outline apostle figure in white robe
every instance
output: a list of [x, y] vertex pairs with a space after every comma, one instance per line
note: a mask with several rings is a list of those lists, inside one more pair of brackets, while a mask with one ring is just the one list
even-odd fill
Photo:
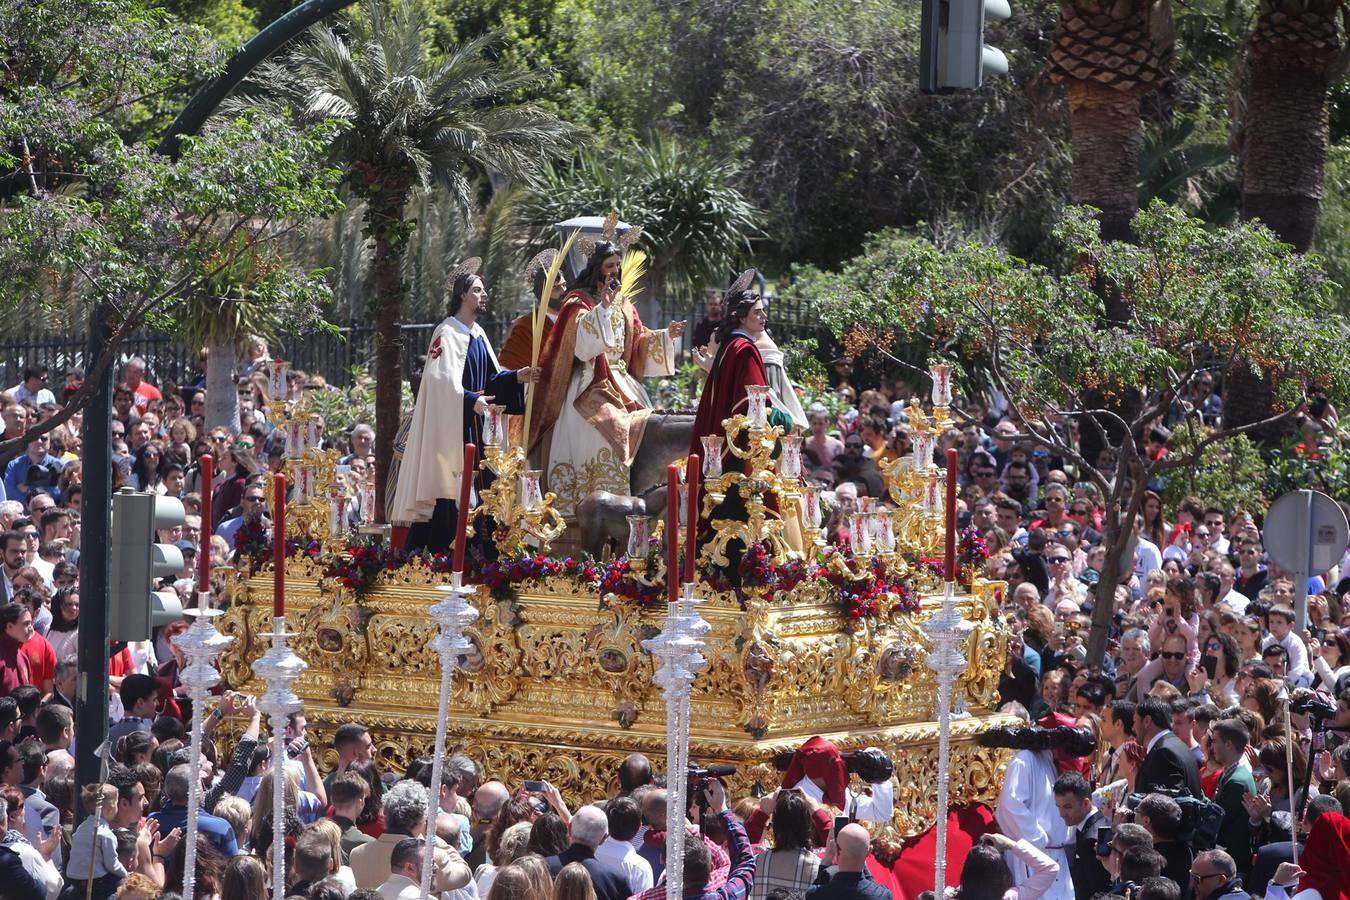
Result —
[[[449, 551], [456, 531], [461, 480], [464, 475], [464, 446], [470, 442], [482, 447], [482, 423], [489, 404], [504, 405], [509, 413], [524, 413], [524, 384], [538, 381], [539, 368], [501, 370], [477, 318], [486, 310], [488, 298], [482, 279], [477, 276], [479, 261], [473, 258], [458, 268], [450, 284], [449, 316], [433, 332], [402, 459], [390, 517], [393, 521], [411, 523], [405, 549], [441, 553]], [[486, 487], [484, 472], [477, 487]]]
[[[1041, 747], [1046, 749], [1018, 749], [1009, 763], [994, 814], [1003, 833], [1014, 840], [1026, 840], [1057, 862], [1060, 868], [1053, 887], [1043, 895], [1052, 900], [1074, 900], [1068, 849], [1076, 838], [1075, 829], [1065, 823], [1056, 806], [1053, 787], [1060, 774], [1065, 771], [1084, 771], [1084, 757], [1095, 751], [1095, 741], [1087, 731], [1075, 728], [1075, 720], [1070, 716], [1052, 713], [1039, 720], [1038, 727], [1018, 736], [1031, 739], [1018, 742], [986, 745], [1001, 746]], [[1012, 872], [1015, 886], [1029, 880], [1034, 873], [1026, 862], [1010, 853], [1004, 855]]]
[[597, 243], [572, 290], [564, 299], [539, 360], [544, 373], [535, 403], [530, 439], [532, 452], [545, 460], [546, 488], [556, 494], [554, 508], [567, 519], [574, 518], [577, 504], [592, 491], [607, 491], [622, 495], [630, 494], [629, 472], [653, 407], [640, 378], [672, 376], [675, 372], [674, 340], [682, 336], [686, 323], [676, 321], [660, 331], [646, 328], [632, 305], [617, 298], [621, 265], [620, 247], [605, 240]]

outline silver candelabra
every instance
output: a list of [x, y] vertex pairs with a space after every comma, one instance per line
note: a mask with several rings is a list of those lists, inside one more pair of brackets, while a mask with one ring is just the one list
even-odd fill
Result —
[[968, 667], [962, 648], [973, 625], [963, 618], [955, 603], [954, 582], [946, 581], [941, 608], [922, 626], [932, 644], [926, 663], [937, 675], [936, 716], [939, 724], [936, 829], [935, 895], [944, 897], [949, 789], [950, 738], [952, 695], [956, 677]]
[[183, 896], [189, 900], [195, 900], [195, 869], [201, 794], [201, 751], [203, 735], [203, 708], [211, 691], [221, 680], [215, 661], [234, 639], [220, 634], [211, 620], [221, 612], [210, 607], [209, 591], [199, 591], [197, 608], [186, 611], [193, 619], [192, 626], [172, 639], [173, 643], [185, 655], [186, 664], [179, 674], [181, 681], [188, 689], [192, 705], [190, 740], [190, 757], [192, 773], [189, 783], [183, 887]]
[[704, 639], [712, 627], [697, 613], [693, 583], [685, 583], [680, 601], [669, 604], [663, 630], [656, 637], [643, 641], [643, 645], [656, 659], [655, 683], [661, 687], [666, 704], [667, 738], [667, 783], [668, 791], [666, 845], [666, 900], [681, 900], [683, 887], [682, 882], [688, 778], [690, 696], [694, 679], [708, 664], [700, 651], [706, 646]]
[[444, 595], [442, 600], [430, 607], [429, 612], [440, 628], [440, 632], [428, 645], [439, 654], [441, 669], [441, 682], [431, 777], [426, 843], [421, 876], [421, 897], [425, 900], [430, 897], [435, 848], [435, 822], [438, 811], [454, 672], [460, 654], [470, 647], [463, 631], [477, 620], [479, 613], [468, 601], [476, 589], [462, 583], [462, 572], [452, 572], [452, 585], [437, 587]]
[[272, 845], [273, 879], [272, 892], [273, 900], [284, 900], [285, 886], [284, 838], [285, 834], [284, 798], [285, 792], [285, 734], [288, 716], [302, 709], [303, 703], [293, 690], [293, 684], [309, 666], [288, 647], [284, 616], [273, 616], [272, 647], [252, 664], [253, 671], [265, 682], [267, 689], [258, 703], [259, 710], [268, 716], [272, 734], [273, 816], [273, 841]]

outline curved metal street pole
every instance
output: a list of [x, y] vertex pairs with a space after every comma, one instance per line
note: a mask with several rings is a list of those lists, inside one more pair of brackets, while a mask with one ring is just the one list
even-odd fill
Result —
[[157, 154], [177, 157], [181, 135], [195, 135], [219, 105], [250, 73], [253, 69], [278, 49], [310, 27], [330, 15], [352, 4], [355, 0], [309, 0], [279, 17], [246, 43], [229, 61], [221, 72], [202, 86], [170, 126], [156, 149]]

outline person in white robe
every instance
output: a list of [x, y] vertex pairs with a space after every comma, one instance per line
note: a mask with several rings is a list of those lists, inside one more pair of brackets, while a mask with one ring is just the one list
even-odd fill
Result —
[[[1013, 840], [1025, 840], [1054, 860], [1060, 867], [1053, 886], [1044, 896], [1053, 900], [1073, 900], [1074, 896], [1066, 847], [1073, 842], [1073, 829], [1065, 824], [1056, 807], [1053, 788], [1058, 774], [1052, 751], [1017, 750], [1009, 763], [995, 810], [995, 818], [1003, 833]], [[1006, 859], [1013, 874], [1014, 884], [1020, 884], [1031, 878], [1034, 873], [1025, 861], [1008, 853]]]

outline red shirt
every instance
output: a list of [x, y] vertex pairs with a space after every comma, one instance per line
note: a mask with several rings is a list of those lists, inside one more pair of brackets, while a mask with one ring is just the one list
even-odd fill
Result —
[[137, 410], [143, 412], [147, 407], [150, 400], [163, 400], [162, 393], [154, 386], [147, 382], [143, 381], [133, 389], [135, 394], [134, 403]]
[[13, 692], [17, 687], [31, 683], [28, 657], [23, 651], [23, 645], [0, 630], [0, 696], [6, 696]]
[[41, 689], [54, 678], [55, 669], [58, 661], [54, 649], [48, 640], [42, 635], [35, 632], [32, 638], [22, 645], [22, 650], [28, 661], [31, 683]]

